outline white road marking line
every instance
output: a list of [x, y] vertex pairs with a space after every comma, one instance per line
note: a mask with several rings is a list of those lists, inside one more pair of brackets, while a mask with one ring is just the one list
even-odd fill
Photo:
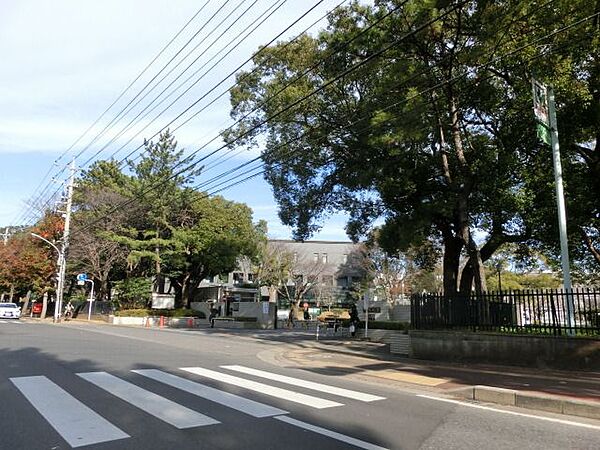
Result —
[[248, 399], [217, 389], [177, 376], [155, 369], [145, 369], [143, 370], [131, 370], [133, 372], [168, 385], [179, 389], [200, 397], [258, 418], [275, 416], [289, 413], [287, 411]]
[[260, 370], [238, 365], [227, 365], [221, 367], [226, 369], [235, 371], [292, 385], [312, 390], [314, 390], [352, 399], [368, 402], [380, 400], [384, 400], [386, 398], [351, 390], [345, 389], [332, 386], [291, 377]]
[[354, 446], [368, 450], [387, 450], [386, 448], [364, 441], [330, 430], [294, 419], [288, 416], [278, 416], [273, 419], [279, 420], [288, 424], [314, 432], [337, 440]]
[[320, 409], [338, 406], [342, 406], [343, 404], [336, 402], [295, 392], [290, 390], [279, 388], [238, 377], [198, 367], [188, 367], [180, 369], [188, 372], [211, 379], [230, 384], [274, 397], [298, 403], [315, 408]]
[[494, 412], [517, 416], [530, 418], [573, 426], [587, 428], [596, 430], [600, 430], [600, 426], [588, 424], [566, 420], [555, 418], [541, 416], [513, 411], [504, 410], [486, 406], [464, 402], [463, 401], [443, 398], [425, 395], [416, 395], [419, 397], [444, 402], [451, 403], [473, 408], [486, 410]]
[[88, 373], [78, 373], [77, 375], [112, 394], [117, 397], [166, 422], [180, 429], [216, 424], [221, 423], [212, 418], [192, 410], [156, 394], [148, 391], [126, 381], [105, 372], [90, 372]]
[[34, 407], [49, 423], [71, 447], [79, 447], [131, 437], [82, 403], [44, 376], [31, 376], [27, 377], [9, 378], [12, 382]]

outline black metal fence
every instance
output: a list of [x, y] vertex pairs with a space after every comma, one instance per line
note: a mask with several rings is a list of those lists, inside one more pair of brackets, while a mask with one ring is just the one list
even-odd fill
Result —
[[476, 331], [494, 331], [512, 333], [529, 333], [553, 335], [573, 334], [578, 335], [600, 335], [600, 290], [584, 289], [567, 290], [530, 290], [518, 291], [474, 293], [470, 296], [448, 296], [428, 293], [416, 294], [411, 297], [411, 322], [416, 329], [462, 329]]

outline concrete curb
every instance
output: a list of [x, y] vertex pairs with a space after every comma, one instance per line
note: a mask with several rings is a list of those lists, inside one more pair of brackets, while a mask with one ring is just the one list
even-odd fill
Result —
[[549, 394], [526, 392], [508, 389], [477, 385], [466, 388], [462, 388], [449, 392], [453, 396], [465, 399], [518, 407], [529, 409], [556, 413], [596, 419], [600, 419], [600, 402], [573, 399]]

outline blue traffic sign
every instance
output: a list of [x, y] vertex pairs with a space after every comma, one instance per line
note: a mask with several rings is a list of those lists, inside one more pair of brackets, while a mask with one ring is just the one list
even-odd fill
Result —
[[87, 279], [87, 274], [85, 273], [81, 273], [77, 275], [77, 281], [86, 281]]

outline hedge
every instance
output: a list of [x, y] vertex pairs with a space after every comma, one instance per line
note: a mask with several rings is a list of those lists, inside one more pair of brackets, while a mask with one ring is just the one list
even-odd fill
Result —
[[[396, 330], [405, 331], [410, 329], [410, 324], [405, 322], [385, 321], [369, 321], [368, 324], [369, 329], [377, 329], [392, 330]], [[365, 321], [360, 321], [359, 328], [365, 329]]]
[[185, 309], [183, 308], [171, 310], [155, 309], [149, 309], [143, 308], [141, 309], [127, 309], [115, 311], [115, 316], [140, 317], [153, 317], [160, 316], [177, 318], [184, 317], [195, 317], [203, 319], [207, 317], [204, 312], [191, 309]]

